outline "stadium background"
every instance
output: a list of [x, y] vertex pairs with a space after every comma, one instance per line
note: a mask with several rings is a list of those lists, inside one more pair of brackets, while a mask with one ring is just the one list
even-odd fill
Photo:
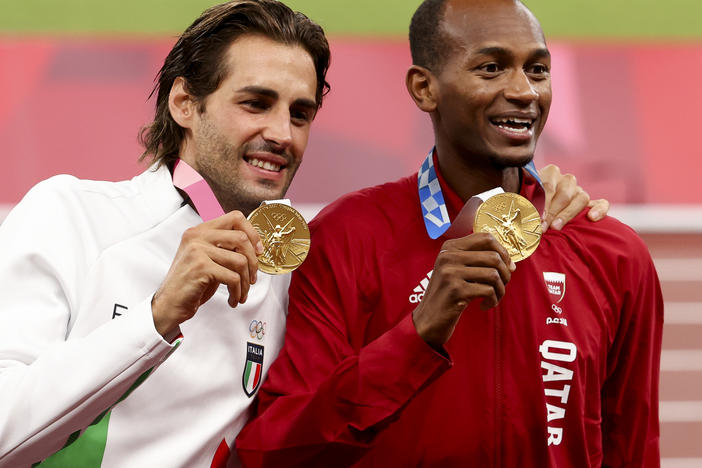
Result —
[[[662, 454], [664, 467], [702, 467], [702, 242], [702, 196], [697, 184], [702, 168], [699, 125], [695, 116], [702, 105], [702, 3], [697, 0], [526, 0], [543, 24], [553, 56], [554, 105], [536, 157], [538, 166], [550, 161], [573, 173], [594, 198], [605, 197], [613, 202], [613, 214], [636, 228], [651, 248], [662, 282], [666, 303], [666, 321], [661, 383]], [[0, 0], [0, 151], [3, 171], [0, 176], [0, 220], [33, 184], [56, 173], [67, 173], [86, 178], [114, 180], [129, 178], [144, 169], [136, 160], [141, 151], [135, 136], [152, 115], [153, 101], [146, 101], [156, 73], [176, 35], [214, 0], [169, 0]], [[410, 62], [406, 39], [407, 24], [419, 0], [291, 0], [286, 3], [321, 23], [330, 35], [333, 59], [329, 77], [333, 89], [314, 125], [304, 165], [291, 188], [290, 198], [309, 215], [344, 192], [412, 173], [431, 146], [431, 130], [426, 117], [416, 110], [404, 90], [404, 73]]]

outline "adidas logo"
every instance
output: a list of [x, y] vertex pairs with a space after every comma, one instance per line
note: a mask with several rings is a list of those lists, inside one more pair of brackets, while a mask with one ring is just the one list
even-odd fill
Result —
[[409, 297], [409, 302], [413, 304], [418, 304], [422, 299], [425, 293], [431, 277], [433, 272], [432, 269], [420, 283], [417, 287], [414, 288], [413, 293]]

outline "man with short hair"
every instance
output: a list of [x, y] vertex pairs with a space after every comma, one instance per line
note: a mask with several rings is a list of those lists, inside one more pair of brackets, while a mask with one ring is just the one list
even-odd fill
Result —
[[[151, 168], [129, 181], [114, 183], [79, 180], [69, 176], [56, 176], [35, 186], [4, 221], [0, 230], [0, 283], [3, 289], [0, 310], [0, 466], [109, 466], [132, 467], [224, 466], [235, 436], [245, 422], [251, 400], [283, 342], [289, 275], [274, 276], [257, 273], [257, 256], [262, 250], [260, 239], [246, 216], [263, 201], [282, 198], [302, 159], [313, 120], [328, 86], [325, 78], [331, 54], [322, 27], [274, 0], [230, 2], [207, 9], [181, 36], [169, 54], [159, 74], [156, 118], [143, 135], [147, 154], [155, 160]], [[177, 162], [188, 164], [204, 177], [225, 214], [204, 223], [188, 196], [173, 185]], [[242, 386], [247, 363], [257, 370]]]
[[[257, 271], [257, 255], [263, 251], [258, 234], [245, 217], [264, 200], [282, 199], [303, 157], [311, 124], [329, 86], [325, 79], [330, 53], [322, 28], [275, 0], [247, 0], [224, 3], [206, 10], [181, 36], [166, 59], [158, 78], [155, 120], [141, 135], [153, 167], [130, 181], [114, 183], [79, 180], [61, 175], [38, 184], [5, 220], [0, 231], [0, 283], [3, 289], [0, 311], [0, 466], [120, 466], [136, 467], [225, 466], [233, 440], [248, 417], [248, 408], [282, 344], [285, 327], [289, 274], [271, 276]], [[582, 208], [587, 200], [569, 177], [561, 177], [551, 169], [553, 185], [563, 184], [552, 205], [568, 220], [567, 200]], [[207, 184], [221, 215], [209, 220], [212, 206], [198, 204], [191, 173], [179, 176], [187, 163]]]
[[[465, 226], [472, 199], [499, 187], [514, 201], [516, 192], [536, 203], [542, 194], [540, 183], [530, 164], [551, 105], [550, 56], [540, 25], [531, 12], [518, 0], [425, 0], [416, 11], [409, 29], [413, 63], [407, 74], [407, 88], [416, 105], [431, 117], [435, 140], [418, 173], [404, 179], [349, 194], [324, 209], [311, 224], [313, 250], [292, 279], [286, 341], [259, 394], [257, 414], [237, 437], [237, 451], [246, 466], [659, 466], [658, 382], [663, 314], [662, 298], [656, 272], [645, 245], [630, 229], [612, 218], [589, 224], [582, 213], [562, 230], [545, 231], [534, 254], [514, 265], [523, 248], [539, 235], [536, 227], [506, 234], [506, 247], [487, 232], [469, 233]], [[517, 220], [515, 208], [503, 201], [504, 222]], [[525, 213], [523, 221], [539, 219]]]

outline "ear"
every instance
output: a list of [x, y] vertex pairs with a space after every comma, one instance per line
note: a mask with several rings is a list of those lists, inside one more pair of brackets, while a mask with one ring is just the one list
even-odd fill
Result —
[[168, 104], [170, 113], [173, 118], [178, 125], [184, 128], [192, 128], [193, 120], [197, 106], [191, 95], [187, 92], [185, 79], [182, 77], [177, 77], [174, 81], [170, 91]]
[[410, 95], [419, 109], [425, 112], [434, 112], [437, 107], [438, 90], [436, 88], [436, 79], [432, 72], [426, 68], [416, 65], [412, 65], [407, 72], [406, 79], [406, 86]]

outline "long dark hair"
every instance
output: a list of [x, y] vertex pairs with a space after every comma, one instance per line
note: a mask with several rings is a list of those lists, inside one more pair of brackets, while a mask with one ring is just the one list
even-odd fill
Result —
[[323, 97], [330, 89], [326, 76], [330, 61], [330, 50], [323, 29], [303, 14], [292, 10], [282, 3], [274, 0], [236, 0], [214, 6], [206, 10], [182, 34], [170, 52], [157, 76], [157, 82], [150, 96], [157, 95], [154, 121], [140, 131], [139, 140], [145, 149], [139, 160], [151, 157], [155, 163], [171, 165], [178, 158], [180, 145], [184, 137], [184, 129], [175, 122], [169, 111], [169, 96], [174, 80], [178, 77], [184, 77], [187, 91], [199, 103], [200, 111], [204, 111], [205, 98], [217, 89], [227, 75], [228, 71], [224, 58], [230, 44], [243, 34], [260, 34], [281, 43], [301, 46], [311, 55], [315, 66], [317, 78], [316, 100], [318, 108], [321, 107]]

